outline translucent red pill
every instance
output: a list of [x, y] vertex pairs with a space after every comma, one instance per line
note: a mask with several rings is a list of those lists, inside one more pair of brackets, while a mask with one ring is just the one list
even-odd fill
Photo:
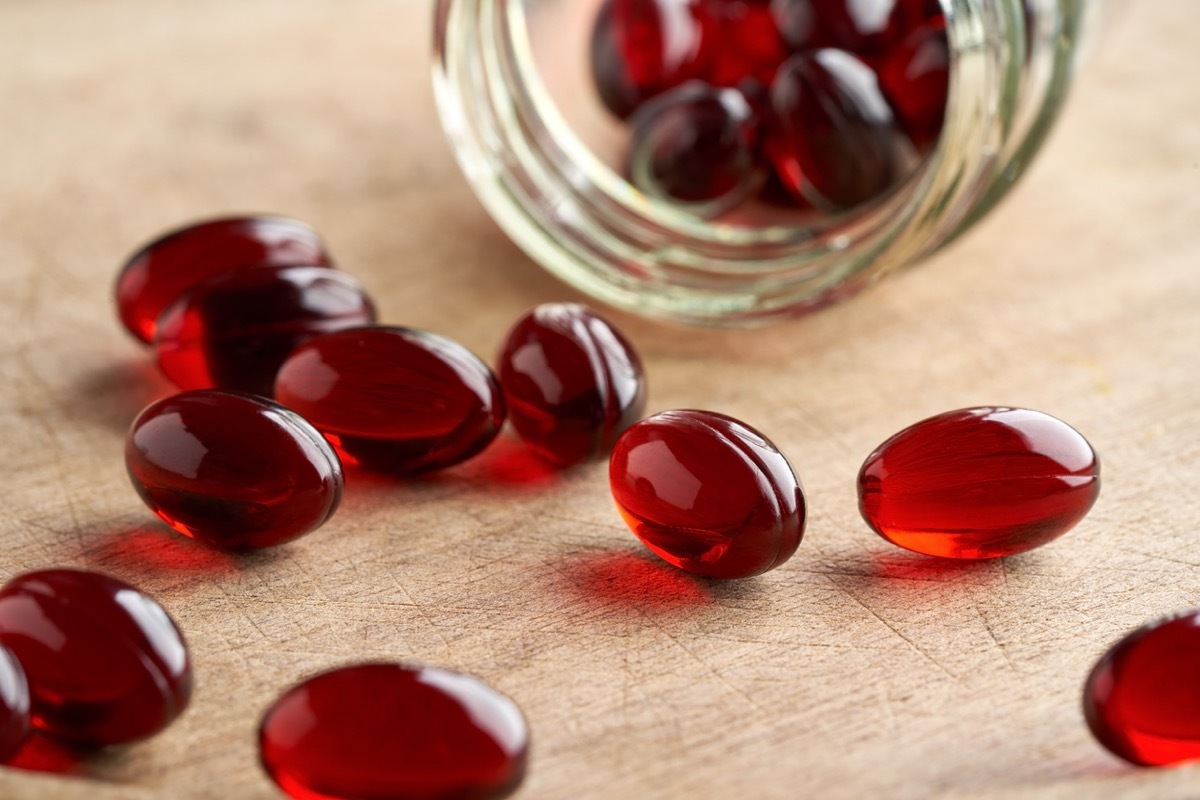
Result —
[[523, 715], [513, 702], [474, 677], [434, 668], [372, 663], [331, 670], [296, 685], [275, 701], [263, 717], [259, 733], [260, 758], [265, 770], [284, 792], [296, 800], [359, 800], [367, 797], [394, 800], [497, 800], [513, 794], [524, 776], [530, 736]]
[[592, 38], [591, 60], [593, 75], [600, 97], [617, 117], [626, 117], [646, 100], [660, 93], [702, 76], [711, 48], [706, 45], [712, 34], [710, 17], [704, 0], [609, 0], [600, 7]]
[[141, 739], [161, 731], [181, 714], [188, 704], [192, 688], [192, 668], [186, 643], [177, 626], [157, 602], [130, 585], [100, 573], [65, 569], [50, 569], [18, 575], [0, 588], [0, 643], [18, 659], [27, 678], [32, 700], [33, 725], [59, 738], [90, 745], [115, 745]]
[[631, 426], [616, 443], [610, 461], [610, 483], [614, 499], [628, 526], [643, 543], [666, 561], [686, 571], [707, 577], [736, 578], [754, 576], [779, 566], [794, 554], [802, 538], [806, 511], [804, 494], [787, 460], [767, 438], [753, 428], [727, 416], [709, 411], [678, 410], [659, 413]]
[[885, 55], [913, 29], [942, 14], [938, 0], [775, 0], [772, 4], [781, 33], [794, 52], [829, 47], [841, 49], [872, 61]]
[[31, 698], [28, 682], [23, 669], [10, 650], [0, 645], [0, 762], [7, 761], [17, 752], [28, 737], [31, 730]]
[[749, 196], [762, 181], [756, 149], [758, 134], [757, 121], [744, 96], [736, 90], [711, 88], [701, 84], [690, 84], [667, 92], [641, 107], [630, 119], [630, 141], [627, 170], [633, 184], [650, 196], [704, 208], [700, 213], [726, 210]]
[[159, 315], [184, 292], [204, 279], [228, 270], [242, 267], [299, 265], [330, 266], [331, 262], [322, 242], [310, 227], [296, 220], [269, 216], [247, 216], [219, 219], [192, 225], [173, 231], [149, 243], [129, 259], [120, 272], [116, 287], [117, 306], [121, 321], [134, 336], [149, 344], [153, 339]]
[[147, 407], [133, 423], [126, 440], [126, 464], [132, 483], [145, 503], [168, 525], [185, 535], [214, 546], [231, 549], [260, 548], [284, 543], [316, 529], [331, 517], [341, 500], [344, 473], [335, 451], [310, 424], [290, 410], [260, 397], [213, 390], [200, 390], [171, 396]]
[[[762, 186], [774, 192], [765, 202], [801, 207], [811, 205], [831, 214], [879, 199], [910, 176], [941, 136], [948, 94], [950, 54], [941, 4], [935, 0], [614, 0], [601, 6], [592, 35], [592, 73], [602, 103], [631, 124], [626, 175], [635, 186], [651, 197], [683, 205], [703, 217], [732, 211]], [[740, 95], [751, 113], [716, 121], [694, 97], [703, 91], [723, 98], [722, 91]], [[719, 206], [700, 203], [721, 198]]]
[[643, 366], [633, 347], [619, 331], [582, 304], [551, 303], [538, 306], [518, 320], [506, 337], [499, 360], [499, 378], [504, 390], [509, 418], [520, 437], [532, 451], [549, 462], [568, 467], [608, 452], [618, 435], [642, 415], [647, 397]]
[[1100, 489], [1100, 465], [1094, 450], [1080, 433], [1062, 421], [1041, 412], [1015, 408], [982, 407], [949, 412], [918, 422], [885, 441], [863, 464], [858, 479], [860, 509], [865, 520], [882, 537], [906, 549], [933, 556], [974, 559], [1002, 557], [1026, 551], [1051, 541], [1074, 527], [1094, 504]]
[[1090, 730], [1101, 744], [1114, 754], [1134, 764], [1149, 766], [1169, 765], [1200, 759], [1200, 642], [1200, 610], [1191, 610], [1147, 625], [1131, 633], [1111, 647], [1092, 669], [1083, 691], [1083, 712]]
[[706, 41], [705, 80], [717, 87], [736, 87], [748, 81], [753, 81], [769, 87], [779, 66], [790, 55], [771, 10], [772, 0], [709, 0], [710, 29], [714, 32]]
[[885, 56], [878, 69], [880, 86], [904, 130], [915, 146], [922, 152], [928, 152], [940, 137], [943, 126], [948, 95], [950, 55], [944, 17], [938, 17], [914, 29]]
[[321, 267], [307, 266], [258, 267], [227, 271], [194, 284], [162, 312], [153, 344], [160, 369], [181, 389], [222, 388], [269, 396], [280, 364], [297, 345], [318, 334], [374, 322], [375, 307], [360, 284], [348, 274]]
[[467, 349], [445, 337], [415, 329], [380, 326], [347, 330], [316, 337], [298, 348], [280, 368], [275, 386], [275, 397], [321, 430], [349, 462], [400, 475], [446, 468], [480, 453], [497, 436], [505, 418], [504, 397], [491, 369]]
[[770, 91], [770, 113], [766, 126], [766, 148], [779, 175], [791, 191], [820, 207], [836, 210], [861, 204], [881, 196], [907, 176], [912, 166], [912, 147], [882, 93], [875, 73], [855, 56], [837, 49], [823, 49], [791, 57], [779, 70]]

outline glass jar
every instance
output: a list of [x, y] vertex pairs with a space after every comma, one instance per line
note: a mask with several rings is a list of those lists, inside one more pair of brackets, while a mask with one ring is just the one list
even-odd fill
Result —
[[1058, 115], [1071, 81], [1107, 0], [942, 0], [950, 49], [949, 92], [941, 138], [915, 174], [880, 200], [841, 214], [743, 219], [725, 216], [709, 219], [639, 192], [622, 177], [613, 155], [624, 130], [602, 110], [588, 74], [589, 37], [601, 0], [437, 0], [434, 84], [442, 121], [462, 167], [488, 211], [515, 242], [553, 274], [605, 303], [653, 317], [707, 325], [749, 325], [802, 313], [851, 297], [885, 273], [924, 257], [956, 237], [986, 214], [1022, 175]]

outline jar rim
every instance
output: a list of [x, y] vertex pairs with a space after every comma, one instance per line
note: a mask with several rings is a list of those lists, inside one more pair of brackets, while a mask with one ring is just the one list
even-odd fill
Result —
[[[942, 0], [950, 46], [950, 88], [941, 139], [914, 176], [879, 201], [813, 225], [750, 227], [703, 219], [638, 192], [585, 146], [563, 118], [535, 71], [524, 0], [438, 0], [434, 72], [435, 91], [443, 124], [465, 174], [489, 212], [516, 243], [556, 276], [606, 302], [636, 312], [688, 322], [743, 325], [811, 310], [855, 294], [888, 270], [917, 259], [953, 238], [1004, 194], [1021, 171], [1012, 156], [1021, 143], [1020, 112], [1031, 105], [1045, 116], [1037, 97], [1029, 98], [1023, 0]], [[1036, 55], [1055, 61], [1050, 75], [1062, 82], [1064, 70], [1044, 43]]]

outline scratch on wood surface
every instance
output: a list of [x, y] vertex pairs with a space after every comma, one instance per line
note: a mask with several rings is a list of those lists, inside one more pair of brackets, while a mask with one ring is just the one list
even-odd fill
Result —
[[441, 643], [446, 654], [452, 651], [451, 645], [439, 629], [422, 604], [417, 601], [402, 583], [398, 575], [390, 569], [387, 573], [398, 590], [411, 602], [414, 609], [426, 624], [432, 634], [436, 636]]
[[[29, 416], [43, 432], [48, 443], [55, 449], [59, 457], [54, 459], [56, 477], [62, 490], [61, 498], [65, 505], [72, 523], [70, 529], [58, 533], [69, 533], [78, 539], [81, 528], [81, 522], [69, 484], [67, 471], [72, 465], [72, 455], [60, 439], [60, 429], [51, 423], [45, 414], [45, 407], [40, 403], [35, 402], [28, 405]], [[42, 378], [30, 360], [30, 344], [16, 348], [16, 356], [22, 375], [41, 390], [36, 394], [41, 397], [53, 397], [58, 394], [53, 387]]]
[[567, 515], [556, 514], [547, 512], [537, 512], [533, 515], [540, 520], [551, 520], [561, 522], [566, 522], [586, 527], [601, 528], [606, 530], [619, 531], [623, 530], [623, 526], [607, 521], [583, 519]]
[[861, 607], [904, 642], [915, 652], [933, 665], [941, 672], [956, 682], [961, 683], [961, 679], [949, 670], [934, 657], [923, 649], [896, 627], [862, 601], [848, 589], [840, 584], [830, 576], [829, 581], [848, 598]]
[[729, 680], [683, 643], [681, 639], [672, 634], [662, 625], [648, 616], [643, 614], [647, 621], [688, 656], [697, 663], [722, 684], [744, 700], [754, 709], [765, 714], [766, 710], [759, 705], [746, 691]]
[[1153, 560], [1159, 560], [1177, 564], [1188, 567], [1192, 569], [1200, 569], [1200, 564], [1182, 559], [1172, 558], [1166, 555], [1142, 552], [1125, 548], [1123, 552]]
[[1014, 672], [1019, 674], [1021, 671], [1011, 657], [1006, 646], [998, 637], [988, 616], [978, 604], [972, 604], [972, 606], [980, 618], [989, 637], [995, 645], [1010, 669]]

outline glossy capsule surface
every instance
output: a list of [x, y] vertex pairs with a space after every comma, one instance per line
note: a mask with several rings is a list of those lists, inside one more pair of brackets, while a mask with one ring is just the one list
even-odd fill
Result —
[[1149, 624], [1129, 634], [1110, 648], [1091, 670], [1083, 691], [1083, 710], [1086, 721], [1095, 738], [1112, 753], [1132, 763], [1147, 766], [1162, 766], [1200, 759], [1200, 687], [1196, 678], [1200, 673], [1200, 610], [1191, 610]]
[[517, 322], [507, 336], [500, 355], [498, 374], [504, 390], [509, 418], [521, 439], [536, 454], [555, 465], [570, 466], [609, 452], [618, 435], [641, 416], [645, 406], [646, 386], [642, 363], [630, 343], [618, 330], [582, 304], [548, 303], [534, 308]]
[[285, 267], [258, 267], [224, 272], [196, 284], [168, 307], [160, 317], [154, 343], [157, 361], [164, 374], [181, 389], [221, 388], [270, 396], [278, 368], [295, 347], [317, 334], [372, 323], [375, 318], [375, 307], [360, 284], [348, 274], [321, 267], [289, 266]]
[[767, 151], [781, 180], [796, 194], [820, 207], [838, 211], [878, 198], [902, 180], [910, 169], [911, 145], [881, 91], [876, 74], [866, 64], [848, 52], [834, 49], [823, 49], [795, 55], [781, 66], [770, 89], [770, 111], [765, 123]]
[[697, 214], [714, 214], [728, 209], [751, 194], [762, 180], [757, 158], [757, 125], [750, 107], [743, 95], [736, 90], [711, 88], [698, 84], [690, 84], [664, 93], [642, 106], [630, 119], [630, 141], [627, 170], [631, 183], [649, 196], [692, 207]]
[[887, 54], [878, 68], [880, 87], [894, 110], [903, 128], [917, 149], [923, 153], [929, 152], [939, 139], [943, 127], [949, 87], [950, 53], [944, 18], [939, 16], [913, 30]]
[[101, 573], [66, 569], [51, 569], [21, 574], [0, 587], [0, 643], [18, 659], [26, 675], [32, 699], [33, 725], [59, 738], [91, 745], [113, 745], [141, 739], [161, 731], [182, 713], [188, 704], [192, 688], [192, 668], [186, 643], [175, 623], [157, 602], [134, 587]]
[[1100, 489], [1100, 465], [1094, 450], [1080, 433], [1062, 421], [1041, 412], [1017, 408], [983, 407], [952, 411], [918, 422], [888, 439], [867, 458], [860, 471], [858, 481], [860, 511], [875, 533], [901, 547], [928, 555], [973, 559], [1001, 557], [1030, 550], [1061, 536], [1077, 524], [1094, 504]]
[[260, 548], [288, 542], [317, 528], [330, 518], [339, 504], [343, 488], [343, 474], [337, 454], [309, 423], [290, 410], [261, 397], [214, 390], [199, 390], [168, 397], [149, 406], [135, 420], [126, 439], [126, 464], [131, 481], [142, 499], [159, 517], [178, 532], [213, 546], [230, 549]]
[[497, 436], [506, 416], [502, 391], [490, 368], [460, 344], [434, 333], [408, 328], [377, 326], [347, 330], [315, 337], [297, 349], [280, 368], [275, 386], [275, 398], [307, 419], [332, 442], [347, 461], [371, 469], [398, 474], [410, 474], [449, 467], [479, 453]]
[[359, 800], [366, 797], [394, 800], [498, 800], [513, 794], [524, 776], [530, 735], [522, 714], [512, 701], [471, 676], [434, 668], [381, 663], [369, 663], [340, 668], [312, 677], [287, 691], [265, 713], [259, 731], [260, 760], [270, 777], [294, 800]]
[[599, 8], [591, 39], [590, 60], [593, 78], [601, 100], [614, 115], [625, 118], [652, 97], [703, 75], [712, 47], [705, 44], [712, 38], [711, 18], [704, 0], [608, 0]]
[[146, 343], [152, 343], [159, 315], [183, 293], [202, 280], [230, 269], [259, 266], [313, 265], [330, 267], [331, 261], [323, 243], [314, 231], [303, 222], [276, 216], [240, 216], [201, 222], [172, 231], [150, 242], [129, 258], [119, 273], [115, 292], [119, 316], [125, 327], [136, 337]]
[[23, 669], [12, 652], [5, 647], [0, 646], [0, 762], [7, 761], [17, 752], [28, 737], [31, 729], [31, 698], [28, 682]]
[[718, 578], [738, 578], [756, 575], [779, 566], [795, 553], [803, 533], [806, 510], [802, 489], [785, 457], [764, 435], [740, 421], [711, 411], [675, 410], [659, 413], [631, 426], [617, 441], [610, 462], [610, 483], [614, 499], [628, 526], [645, 545], [669, 563], [694, 574]]

